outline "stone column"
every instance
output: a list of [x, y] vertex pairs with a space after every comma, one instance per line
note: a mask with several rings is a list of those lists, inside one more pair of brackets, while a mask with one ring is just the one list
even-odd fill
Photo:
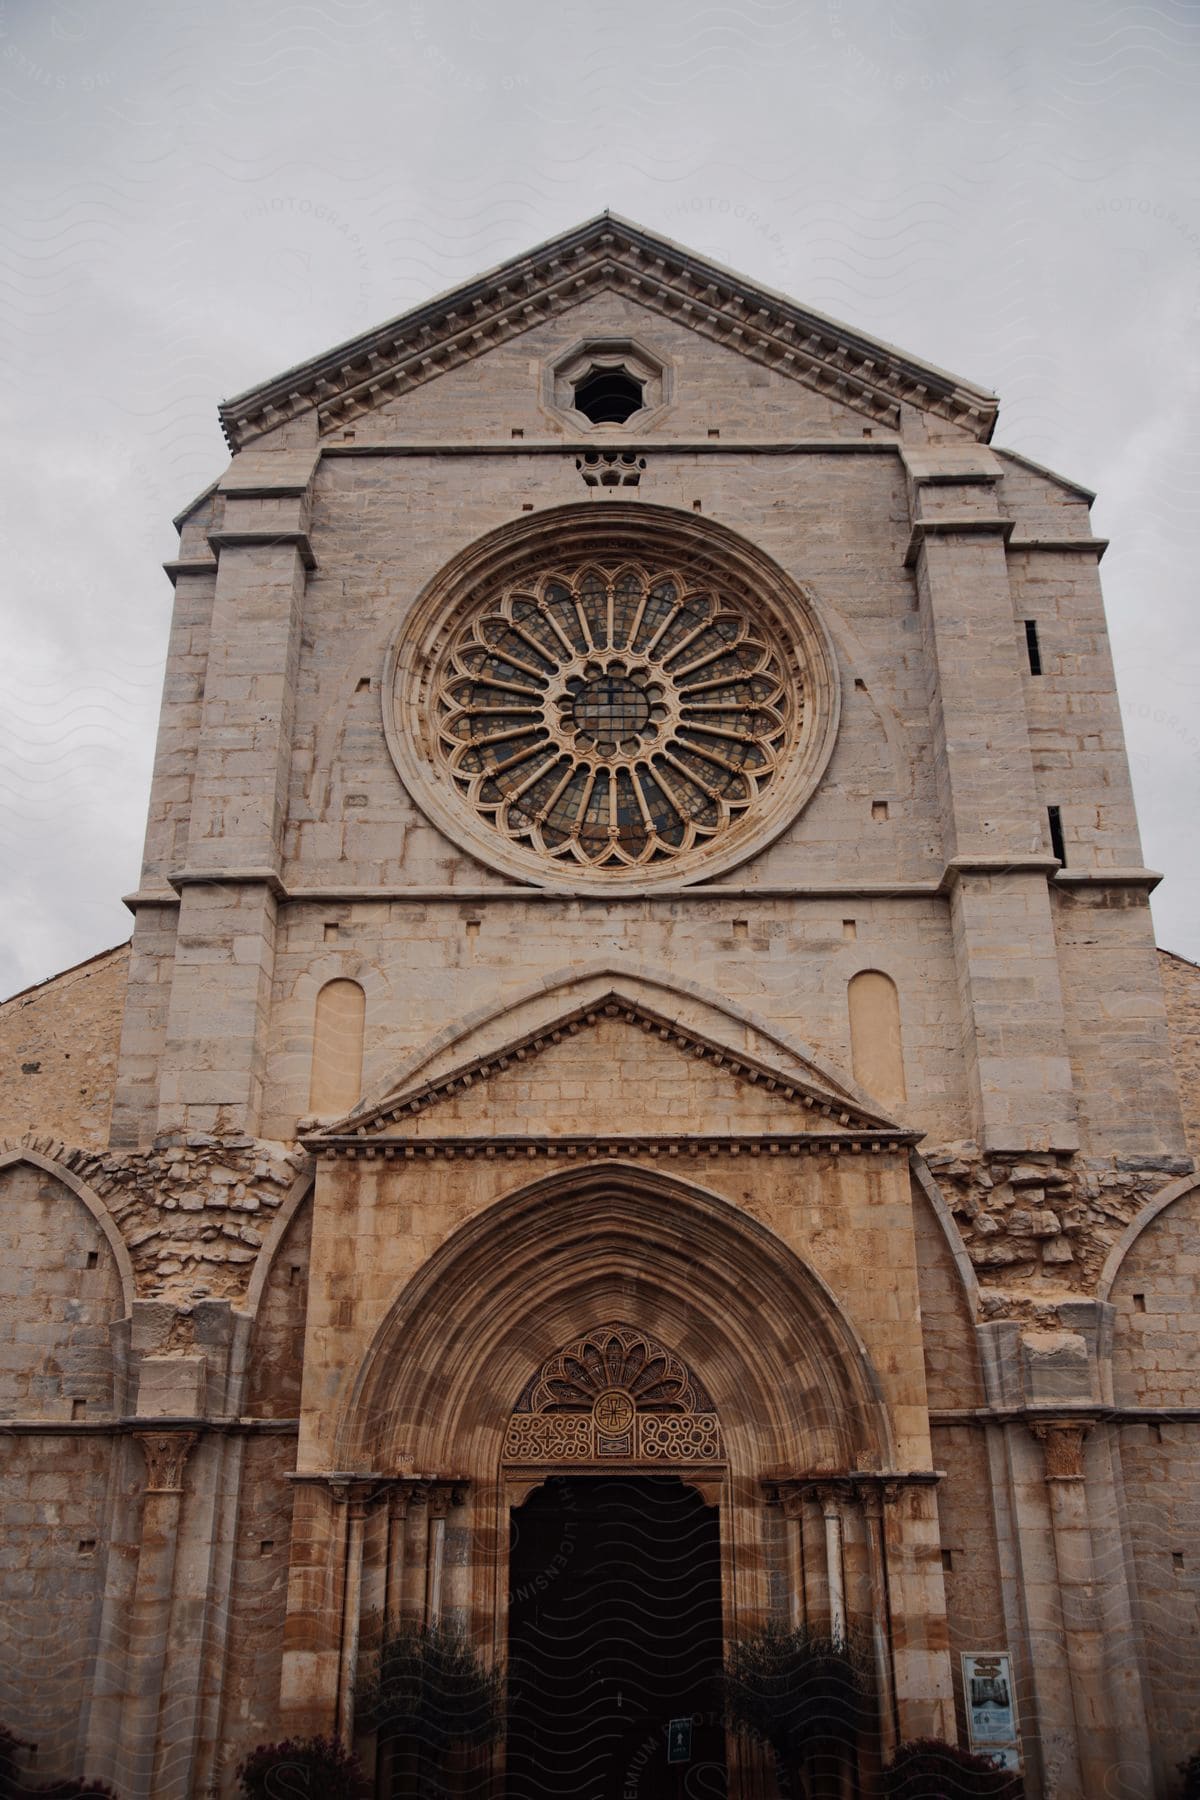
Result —
[[156, 1762], [165, 1662], [169, 1633], [185, 1463], [199, 1436], [195, 1431], [159, 1429], [134, 1432], [144, 1457], [146, 1474], [137, 1572], [129, 1618], [129, 1695], [122, 1725], [122, 1746], [118, 1779], [127, 1800], [150, 1800], [163, 1791], [157, 1777]]
[[449, 1494], [436, 1488], [430, 1495], [428, 1512], [429, 1528], [426, 1581], [425, 1615], [430, 1624], [439, 1623], [442, 1617], [446, 1526], [446, 1516], [450, 1503]]
[[1047, 1489], [1083, 1794], [1102, 1794], [1114, 1759], [1106, 1692], [1104, 1641], [1096, 1594], [1091, 1528], [1088, 1514], [1083, 1446], [1091, 1424], [1078, 1420], [1062, 1419], [1033, 1422], [1030, 1429], [1043, 1446]]
[[351, 1483], [343, 1490], [335, 1490], [336, 1496], [346, 1506], [345, 1567], [341, 1611], [341, 1641], [338, 1672], [337, 1733], [348, 1747], [352, 1743], [354, 1693], [361, 1625], [361, 1609], [365, 1524], [371, 1487], [360, 1483]]
[[341, 1662], [347, 1510], [321, 1478], [307, 1477], [296, 1482], [280, 1694], [281, 1738], [333, 1734], [337, 1727]]
[[886, 1548], [883, 1520], [884, 1489], [877, 1482], [859, 1488], [867, 1538], [871, 1607], [871, 1629], [872, 1649], [879, 1708], [880, 1745], [884, 1761], [888, 1759], [899, 1740], [891, 1649], [892, 1634], [888, 1595]]
[[451, 1628], [466, 1632], [469, 1622], [472, 1568], [470, 1514], [465, 1489], [453, 1485], [448, 1492], [449, 1509], [444, 1522], [442, 1588], [442, 1617]]
[[783, 1492], [781, 1501], [784, 1518], [786, 1569], [789, 1598], [789, 1625], [792, 1630], [809, 1627], [809, 1612], [805, 1560], [804, 1521], [805, 1501], [802, 1494], [792, 1487]]
[[403, 1564], [400, 1608], [405, 1621], [419, 1626], [427, 1619], [427, 1574], [429, 1523], [428, 1490], [422, 1485], [415, 1485], [411, 1492], [404, 1519]]
[[844, 1574], [842, 1557], [843, 1543], [843, 1528], [840, 1497], [837, 1489], [826, 1487], [817, 1491], [823, 1520], [826, 1576], [829, 1610], [829, 1624], [830, 1636], [835, 1642], [844, 1643], [846, 1638], [846, 1611]]
[[395, 1634], [404, 1618], [404, 1589], [407, 1516], [412, 1501], [413, 1489], [411, 1484], [402, 1483], [393, 1487], [389, 1495], [387, 1511], [388, 1524], [386, 1558], [386, 1572], [383, 1610], [385, 1639]]
[[883, 1565], [886, 1571], [887, 1610], [891, 1623], [892, 1660], [898, 1736], [902, 1739], [922, 1737], [956, 1738], [953, 1683], [935, 1491], [931, 1483], [899, 1480], [883, 1492]]
[[1058, 867], [1048, 848], [1048, 828], [1035, 782], [1005, 548], [1012, 524], [1000, 515], [996, 491], [1003, 472], [998, 459], [982, 445], [906, 447], [912, 527], [907, 562], [914, 571], [924, 637], [936, 676], [932, 712], [962, 1026], [979, 1141], [987, 1151], [1075, 1150], [1079, 1139], [1047, 877]]

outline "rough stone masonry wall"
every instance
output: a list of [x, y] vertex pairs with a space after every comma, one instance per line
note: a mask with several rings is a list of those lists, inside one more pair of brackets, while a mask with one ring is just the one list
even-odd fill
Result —
[[0, 1150], [30, 1148], [58, 1162], [88, 1184], [109, 1209], [130, 1253], [141, 1298], [174, 1296], [180, 1299], [235, 1298], [244, 1293], [271, 1219], [309, 1163], [305, 1153], [297, 1148], [247, 1137], [218, 1140], [201, 1134], [155, 1152], [93, 1152], [70, 1148], [55, 1140], [30, 1135], [19, 1141], [0, 1141]]
[[78, 1145], [105, 1145], [108, 1136], [129, 960], [127, 943], [101, 953], [0, 1003], [0, 1137], [35, 1129]]
[[[1180, 1679], [1184, 1672], [1194, 1672], [1200, 1597], [1200, 1555], [1196, 1547], [1196, 1497], [1200, 1484], [1200, 1426], [1191, 1418], [1122, 1424], [1119, 1435], [1127, 1527], [1133, 1554], [1141, 1629], [1144, 1633], [1155, 1738], [1165, 1773], [1200, 1746], [1200, 1699], [1194, 1679]], [[1135, 1241], [1119, 1270], [1110, 1297], [1116, 1309], [1113, 1354], [1114, 1397], [1119, 1404], [1185, 1409], [1194, 1405], [1196, 1370], [1200, 1363], [1200, 1197], [1193, 1191], [1165, 1209]], [[1200, 984], [1200, 972], [1187, 966]]]
[[114, 1444], [107, 1436], [78, 1435], [10, 1437], [5, 1445], [3, 1478], [6, 1495], [0, 1559], [4, 1593], [0, 1616], [0, 1719], [38, 1746], [38, 1768], [48, 1771], [70, 1768], [75, 1761], [77, 1728], [83, 1703], [90, 1691], [98, 1637]]
[[[72, 1170], [104, 1198], [130, 1251], [141, 1295], [193, 1299], [244, 1294], [270, 1221], [308, 1162], [301, 1150], [285, 1142], [201, 1136], [146, 1152], [101, 1149], [97, 1143], [99, 1115], [107, 1117], [121, 1016], [120, 1001], [129, 948], [123, 945], [7, 1002], [0, 1010], [0, 1149], [30, 1145]], [[984, 1291], [985, 1315], [1052, 1307], [1055, 1299], [1089, 1291], [1112, 1244], [1168, 1175], [1099, 1159], [983, 1157], [974, 1143], [922, 1146], [949, 1202]], [[1193, 1148], [1200, 1152], [1200, 967], [1169, 952], [1159, 951], [1172, 1046]], [[107, 1078], [77, 1082], [73, 1068], [81, 1064]], [[22, 1077], [21, 1061], [40, 1061], [42, 1069]]]
[[1200, 966], [1170, 951], [1159, 950], [1159, 965], [1163, 984], [1172, 1057], [1180, 1085], [1187, 1142], [1193, 1154], [1200, 1160]]

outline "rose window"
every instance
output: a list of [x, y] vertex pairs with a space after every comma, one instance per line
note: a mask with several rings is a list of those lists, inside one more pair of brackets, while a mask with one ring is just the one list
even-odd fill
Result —
[[803, 726], [804, 681], [773, 627], [738, 593], [712, 578], [690, 578], [685, 569], [585, 566], [509, 583], [474, 604], [451, 638], [438, 678], [436, 729], [440, 759], [465, 802], [496, 834], [564, 864], [614, 871], [663, 862], [732, 831], [775, 780]]

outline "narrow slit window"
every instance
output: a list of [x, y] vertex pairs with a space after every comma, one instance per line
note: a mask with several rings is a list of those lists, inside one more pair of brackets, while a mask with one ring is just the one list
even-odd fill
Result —
[[1061, 812], [1061, 806], [1052, 805], [1047, 808], [1052, 853], [1065, 868], [1067, 862]]
[[1024, 623], [1025, 639], [1030, 672], [1035, 675], [1041, 675], [1043, 671], [1037, 622], [1028, 618]]

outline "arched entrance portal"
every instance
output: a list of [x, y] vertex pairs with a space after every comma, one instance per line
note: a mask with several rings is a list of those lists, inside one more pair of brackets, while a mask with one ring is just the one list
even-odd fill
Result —
[[[356, 1676], [369, 1672], [381, 1632], [428, 1621], [459, 1631], [504, 1673], [511, 1646], [513, 1517], [548, 1483], [620, 1480], [645, 1500], [655, 1481], [698, 1496], [718, 1532], [723, 1640], [727, 1647], [773, 1618], [825, 1632], [852, 1627], [871, 1634], [884, 1737], [943, 1734], [949, 1675], [940, 1574], [928, 1557], [936, 1535], [934, 1476], [926, 1461], [897, 1466], [889, 1407], [870, 1357], [829, 1288], [787, 1243], [742, 1209], [673, 1175], [615, 1162], [557, 1172], [481, 1210], [426, 1259], [380, 1321], [343, 1410], [328, 1460], [337, 1473], [298, 1483], [293, 1537], [309, 1561], [295, 1560], [290, 1612], [297, 1649], [285, 1652], [282, 1688], [289, 1730], [352, 1729]], [[727, 1745], [730, 1791], [759, 1800], [769, 1791], [758, 1754], [735, 1739]], [[355, 1165], [357, 1205], [369, 1191], [391, 1206], [401, 1173], [369, 1159]], [[498, 1743], [470, 1772], [477, 1792], [507, 1796], [506, 1745]], [[900, 1373], [891, 1386], [914, 1414], [924, 1389]], [[928, 1457], [918, 1431], [909, 1429], [904, 1454]], [[481, 1162], [477, 1176], [499, 1186], [504, 1171]]]
[[553, 1476], [511, 1515], [509, 1628], [509, 1716], [505, 1793], [513, 1800], [609, 1800], [676, 1800], [686, 1778], [714, 1800], [726, 1793], [724, 1739], [714, 1687], [722, 1656], [721, 1579], [718, 1511], [677, 1477], [626, 1475]]
[[510, 1727], [506, 1758], [507, 1792], [516, 1800], [623, 1800], [632, 1791], [642, 1800], [678, 1795], [685, 1770], [698, 1759], [708, 1765], [713, 1796], [723, 1791], [724, 1745], [713, 1684], [722, 1662], [722, 1572], [716, 1495], [726, 1471], [718, 1414], [710, 1394], [676, 1352], [628, 1322], [596, 1324], [545, 1359], [525, 1383], [503, 1439], [506, 1488], [512, 1500], [509, 1573]]

